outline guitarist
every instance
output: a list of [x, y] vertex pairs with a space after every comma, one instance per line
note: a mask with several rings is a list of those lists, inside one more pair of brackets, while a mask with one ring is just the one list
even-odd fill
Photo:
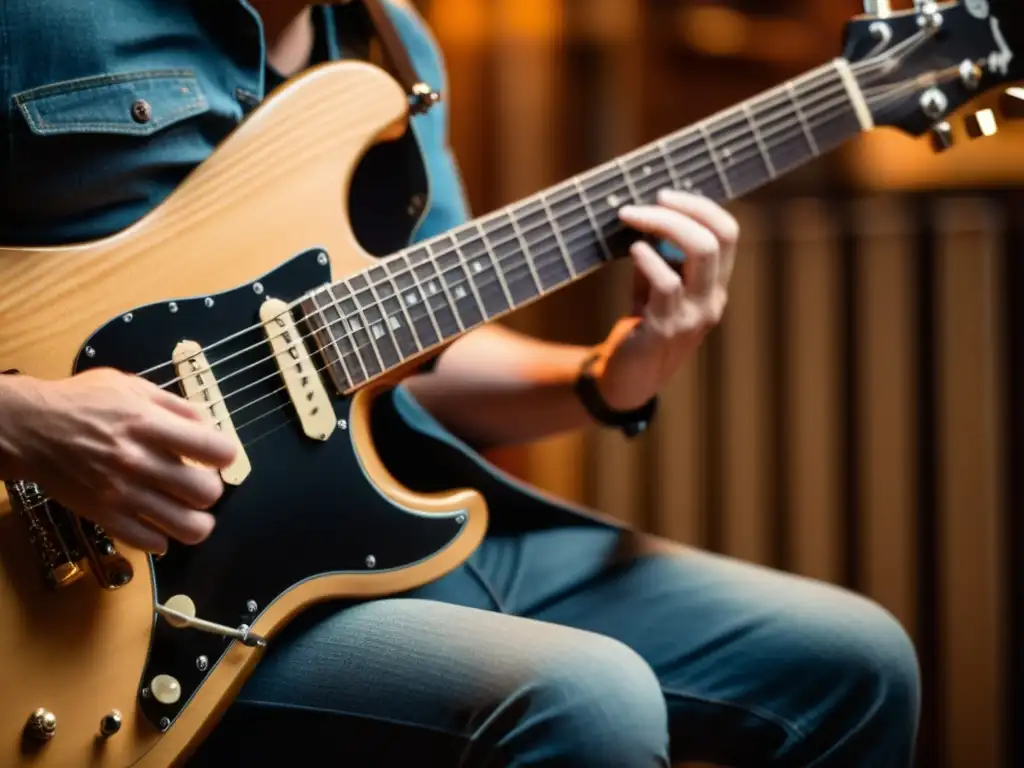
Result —
[[[494, 530], [464, 567], [411, 595], [309, 612], [274, 642], [220, 725], [194, 757], [194, 765], [313, 765], [408, 765], [617, 767], [668, 766], [670, 761], [701, 760], [727, 765], [899, 768], [911, 764], [920, 697], [915, 651], [901, 626], [877, 605], [834, 587], [703, 553], [594, 521], [501, 533], [518, 510], [493, 508]], [[295, 0], [6, 0], [0, 9], [0, 147], [0, 243], [46, 244], [95, 238], [117, 231], [153, 209], [279, 81], [319, 61], [347, 57], [357, 4], [310, 8]], [[610, 428], [637, 431], [650, 421], [657, 393], [721, 317], [736, 253], [737, 223], [717, 204], [692, 195], [666, 192], [654, 206], [621, 210], [626, 224], [680, 248], [688, 256], [679, 272], [642, 242], [630, 250], [638, 284], [636, 312], [593, 349], [563, 346], [527, 338], [495, 325], [471, 332], [391, 396], [407, 430], [442, 433], [476, 449], [536, 439], [598, 421]], [[208, 510], [222, 491], [217, 474], [170, 459], [177, 453], [217, 467], [229, 463], [233, 448], [180, 400], [119, 372], [97, 371], [54, 382], [0, 376], [0, 477], [37, 479], [50, 495], [133, 545], [160, 552], [170, 539], [197, 544], [213, 529]], [[202, 86], [205, 110], [137, 138], [126, 128], [152, 118], [144, 100], [125, 111], [115, 92], [123, 73], [191, 69]], [[445, 108], [443, 104], [413, 119], [434, 195], [415, 237], [431, 236], [465, 221], [468, 212], [446, 139]], [[442, 58], [421, 19], [402, 2], [386, 6], [399, 35], [427, 82], [443, 86]], [[64, 96], [44, 127], [25, 118], [18, 95], [42, 86]]]

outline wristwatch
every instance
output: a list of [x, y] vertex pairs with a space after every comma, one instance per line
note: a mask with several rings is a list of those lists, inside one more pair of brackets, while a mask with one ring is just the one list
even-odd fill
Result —
[[606, 403], [597, 386], [597, 379], [593, 372], [593, 365], [599, 358], [599, 354], [595, 353], [587, 358], [581, 366], [574, 385], [574, 391], [584, 407], [595, 421], [605, 426], [619, 429], [629, 438], [635, 437], [647, 429], [656, 414], [658, 401], [657, 396], [652, 397], [648, 402], [636, 409], [628, 411], [621, 411], [613, 409]]

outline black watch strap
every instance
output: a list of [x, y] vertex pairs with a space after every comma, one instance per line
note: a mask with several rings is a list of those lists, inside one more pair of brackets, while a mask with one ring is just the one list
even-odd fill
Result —
[[606, 426], [620, 429], [627, 437], [632, 438], [646, 430], [656, 414], [658, 401], [657, 396], [651, 398], [648, 402], [636, 409], [628, 411], [619, 411], [611, 408], [605, 401], [598, 388], [596, 379], [591, 371], [593, 364], [597, 359], [596, 353], [584, 362], [574, 385], [574, 391], [584, 407], [595, 421]]

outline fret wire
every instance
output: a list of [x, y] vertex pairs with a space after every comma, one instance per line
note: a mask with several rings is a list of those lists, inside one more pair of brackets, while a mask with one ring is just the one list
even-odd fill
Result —
[[[486, 252], [499, 281], [501, 287], [506, 297], [507, 303], [510, 308], [516, 306], [516, 302], [513, 299], [510, 288], [505, 279], [500, 266], [500, 261], [497, 257], [493, 249], [486, 229], [478, 222], [475, 228], [480, 236]], [[489, 318], [490, 314], [485, 310], [481, 309], [484, 317]], [[524, 249], [524, 257], [528, 259], [528, 251]]]
[[[334, 348], [350, 386], [355, 386], [355, 378], [351, 376], [347, 365], [344, 360], [344, 354], [333, 331], [334, 323], [330, 322], [326, 316], [325, 309], [333, 306], [341, 319], [343, 316], [337, 308], [338, 304], [333, 294], [333, 287], [328, 285], [327, 292], [331, 298], [331, 303], [322, 307], [316, 297], [325, 291], [322, 290], [311, 295], [324, 324], [324, 328], [331, 343]], [[365, 368], [359, 355], [355, 353], [357, 361], [363, 369], [364, 381], [368, 378]], [[347, 329], [343, 323], [342, 330], [347, 333]]]
[[806, 119], [802, 109], [794, 87], [791, 83], [786, 83], [786, 88], [789, 99], [792, 103], [798, 120], [803, 130], [805, 136], [814, 155], [818, 156], [820, 152], [812, 131]]
[[[341, 283], [348, 288], [352, 302], [356, 308], [356, 312], [363, 325], [363, 329], [370, 341], [372, 350], [377, 359], [382, 372], [388, 369], [384, 363], [377, 344], [377, 340], [374, 336], [371, 325], [367, 320], [357, 296], [357, 293], [349, 282], [346, 280]], [[344, 297], [339, 301], [344, 302]], [[356, 331], [360, 330], [357, 327]]]
[[515, 214], [510, 206], [504, 209], [516, 234], [516, 238], [524, 255], [524, 259], [537, 289], [537, 296], [545, 295], [545, 292], [528, 246]]
[[682, 181], [678, 175], [671, 160], [670, 154], [666, 150], [666, 142], [664, 138], [656, 142], [657, 148], [668, 171], [673, 187], [680, 190], [683, 189]]
[[578, 176], [574, 176], [571, 181], [575, 186], [580, 199], [583, 204], [583, 208], [591, 224], [595, 236], [607, 260], [612, 260], [613, 256], [610, 251], [604, 237], [602, 237], [602, 229], [598, 224], [583, 186]]
[[616, 161], [621, 172], [634, 202], [639, 205], [643, 203], [643, 199], [639, 194], [630, 178], [628, 168], [624, 159], [620, 158]]
[[[462, 334], [466, 330], [462, 322], [456, 303], [449, 292], [447, 284], [444, 278], [438, 269], [435, 260], [436, 256], [432, 249], [433, 243], [428, 242], [425, 246], [429, 258], [422, 262], [424, 264], [429, 264], [441, 285], [441, 290], [447, 299], [448, 305], [458, 328], [458, 332]], [[438, 337], [442, 340], [448, 337]], [[428, 309], [429, 307], [429, 298], [428, 300]]]
[[[423, 346], [419, 339], [418, 334], [406, 310], [397, 287], [385, 271], [385, 280], [390, 283], [392, 294], [398, 304], [400, 313], [404, 314], [413, 341], [417, 348], [416, 354], [423, 351]], [[380, 282], [373, 282], [368, 279], [367, 281], [377, 301], [386, 326], [390, 328], [390, 319], [394, 315], [389, 315], [385, 307], [386, 298], [381, 298], [378, 288]], [[402, 351], [396, 337], [393, 336], [396, 350], [402, 360], [406, 359], [406, 355]]]
[[575, 267], [569, 255], [562, 238], [559, 226], [553, 215], [547, 200], [547, 195], [541, 192], [539, 199], [548, 215], [548, 219], [551, 225], [551, 229], [561, 249], [563, 259], [571, 277], [577, 277]]
[[[450, 271], [457, 268], [459, 272], [464, 278], [462, 282], [468, 284], [472, 295], [482, 320], [488, 318], [489, 316], [475, 281], [470, 271], [461, 246], [456, 240], [454, 236], [449, 236], [447, 239], [453, 244], [452, 253], [456, 258], [456, 266], [447, 268], [441, 274], [442, 283], [445, 281], [445, 276]], [[455, 283], [456, 287], [463, 283]], [[457, 305], [454, 309], [458, 310]]]
[[751, 108], [748, 103], [744, 103], [742, 107], [749, 123], [755, 140], [759, 149], [769, 175], [770, 179], [776, 178], [777, 174], [762, 136], [755, 121], [755, 116]]

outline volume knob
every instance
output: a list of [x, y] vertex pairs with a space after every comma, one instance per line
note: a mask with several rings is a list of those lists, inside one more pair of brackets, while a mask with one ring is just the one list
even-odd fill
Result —
[[118, 732], [121, 728], [122, 722], [122, 718], [121, 713], [115, 709], [102, 718], [100, 726], [100, 733], [103, 737], [108, 738]]

